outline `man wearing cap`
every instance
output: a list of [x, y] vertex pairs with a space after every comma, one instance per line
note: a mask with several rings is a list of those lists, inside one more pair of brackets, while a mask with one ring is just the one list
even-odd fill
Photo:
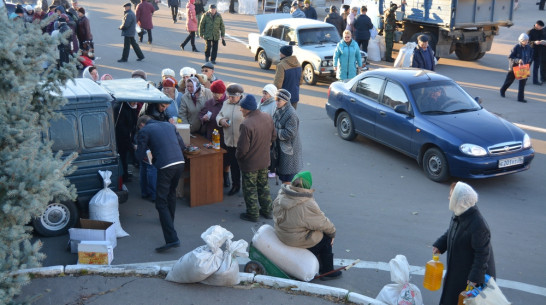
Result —
[[311, 1], [309, 0], [305, 0], [304, 2], [304, 6], [303, 11], [306, 17], [306, 18], [311, 19], [317, 20], [317, 14], [315, 8], [311, 6]]
[[427, 35], [423, 34], [418, 36], [418, 47], [414, 49], [412, 60], [412, 67], [417, 68], [433, 71], [435, 70], [435, 63], [434, 52], [428, 43], [429, 39]]
[[214, 73], [214, 66], [211, 62], [207, 62], [201, 66], [201, 73], [202, 73], [207, 76], [208, 81], [211, 83], [217, 80], [218, 80]]
[[546, 38], [544, 31], [544, 23], [542, 20], [538, 20], [535, 24], [533, 28], [526, 33], [529, 37], [529, 43], [533, 50], [533, 67], [532, 72], [533, 84], [537, 85], [541, 85], [546, 80], [544, 77], [546, 68], [544, 67], [542, 62], [546, 52], [546, 46], [542, 43]]
[[293, 50], [291, 45], [287, 45], [280, 48], [280, 61], [276, 67], [276, 71], [273, 83], [277, 89], [285, 89], [289, 91], [291, 95], [291, 102], [293, 107], [297, 110], [297, 104], [299, 100], [299, 89], [303, 81], [302, 69], [300, 64], [296, 57], [292, 55]]
[[276, 138], [276, 134], [272, 118], [267, 114], [257, 110], [257, 104], [253, 95], [249, 94], [240, 103], [241, 109], [244, 119], [240, 126], [240, 135], [237, 143], [236, 156], [237, 160], [242, 172], [242, 184], [243, 194], [246, 206], [246, 212], [240, 214], [240, 218], [247, 221], [258, 222], [260, 214], [267, 219], [272, 219], [271, 208], [271, 202], [270, 191], [268, 183], [268, 169], [270, 162], [270, 147], [272, 143]]
[[127, 62], [129, 54], [130, 49], [131, 45], [137, 56], [137, 61], [140, 61], [144, 59], [144, 56], [141, 50], [134, 37], [136, 33], [136, 18], [135, 14], [131, 11], [131, 3], [129, 2], [124, 5], [124, 15], [122, 23], [119, 29], [122, 31], [120, 35], [124, 37], [124, 46], [122, 54], [122, 58], [117, 61], [120, 62]]
[[226, 41], [224, 40], [225, 32], [225, 28], [223, 20], [221, 15], [217, 11], [216, 5], [211, 4], [208, 11], [202, 16], [199, 27], [199, 33], [202, 38], [206, 40], [205, 55], [205, 61], [208, 62], [210, 57], [211, 64], [216, 64], [216, 61], [218, 49], [218, 42], [221, 38], [224, 46]]
[[385, 55], [385, 61], [390, 62], [394, 62], [394, 59], [392, 57], [392, 50], [394, 41], [394, 32], [396, 28], [396, 20], [395, 13], [398, 7], [395, 3], [391, 3], [390, 7], [385, 13], [384, 21], [385, 27], [385, 42], [386, 46]]
[[290, 12], [293, 18], [306, 18], [306, 16], [305, 14], [300, 8], [297, 0], [294, 0], [291, 5], [291, 9]]

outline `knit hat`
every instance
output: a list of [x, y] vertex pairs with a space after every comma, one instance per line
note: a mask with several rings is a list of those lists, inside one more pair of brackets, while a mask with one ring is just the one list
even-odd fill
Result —
[[132, 78], [141, 78], [145, 80], [147, 79], [147, 73], [142, 70], [136, 70], [132, 72], [131, 77]]
[[28, 13], [28, 11], [33, 11], [34, 9], [31, 5], [27, 5], [26, 4], [25, 9]]
[[175, 77], [175, 73], [172, 69], [168, 68], [164, 68], [166, 69], [163, 69], [161, 75], [163, 76], [161, 77], [170, 76], [174, 78]]
[[530, 40], [529, 39], [529, 36], [527, 34], [523, 33], [521, 33], [518, 39], [519, 42], [526, 41]]
[[428, 35], [423, 34], [418, 36], [418, 41], [424, 42], [428, 42], [429, 40], [429, 39]]
[[241, 96], [244, 91], [243, 87], [241, 85], [234, 83], [229, 85], [228, 85], [226, 89], [228, 97], [229, 96]]
[[273, 97], [275, 97], [277, 93], [277, 88], [272, 84], [266, 84], [268, 85], [264, 86], [263, 91], [267, 92], [268, 93]]
[[247, 110], [253, 111], [257, 109], [257, 105], [256, 100], [253, 95], [249, 94], [247, 94], [244, 99], [242, 99], [240, 103], [240, 107]]
[[311, 189], [312, 185], [312, 177], [310, 172], [308, 171], [302, 171], [295, 175], [293, 179], [292, 180], [292, 185], [296, 186], [299, 185], [306, 189]]
[[197, 74], [196, 70], [190, 67], [183, 67], [179, 72], [181, 77], [188, 76], [193, 76]]
[[304, 4], [310, 4], [311, 3], [310, 0], [304, 0]]
[[276, 94], [276, 98], [283, 100], [287, 102], [290, 102], [291, 96], [290, 92], [285, 89], [279, 89]]
[[222, 94], [226, 91], [226, 87], [223, 81], [221, 80], [217, 80], [213, 82], [210, 87], [211, 92], [215, 93]]
[[449, 210], [453, 211], [456, 216], [458, 216], [462, 214], [471, 207], [475, 205], [478, 200], [478, 195], [472, 188], [472, 187], [465, 183], [461, 182], [457, 182], [452, 192], [449, 203]]
[[284, 46], [280, 48], [280, 53], [284, 54], [286, 56], [291, 56], [293, 53], [293, 49], [291, 45], [286, 45], [288, 46]]
[[164, 79], [162, 83], [164, 89], [165, 88], [171, 87], [174, 88], [176, 84], [176, 80], [175, 82], [174, 78], [168, 77]]
[[127, 7], [127, 6], [131, 7], [131, 3], [129, 2], [128, 2], [124, 4], [123, 7]]
[[15, 13], [18, 14], [23, 14], [24, 12], [23, 8], [19, 6], [17, 6], [15, 10]]

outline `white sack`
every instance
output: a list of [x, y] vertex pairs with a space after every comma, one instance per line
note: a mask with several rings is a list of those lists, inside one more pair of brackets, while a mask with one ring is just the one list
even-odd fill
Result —
[[91, 220], [95, 220], [106, 221], [114, 223], [117, 238], [128, 236], [130, 235], [122, 229], [119, 218], [118, 201], [117, 195], [110, 189], [108, 187], [111, 183], [110, 178], [113, 172], [109, 171], [99, 171], [99, 173], [103, 179], [104, 184], [104, 188], [95, 194], [89, 202], [89, 215]]
[[375, 39], [378, 43], [379, 44], [380, 52], [381, 59], [384, 59], [385, 57], [386, 46], [385, 41], [385, 37], [383, 36], [377, 35]]
[[222, 262], [220, 268], [208, 278], [202, 281], [202, 283], [210, 285], [219, 286], [233, 286], [239, 284], [240, 281], [239, 276], [239, 267], [236, 257], [248, 257], [247, 246], [248, 248], [248, 243], [242, 239], [233, 243], [230, 239], [226, 241], [226, 249], [224, 252]]
[[417, 43], [413, 42], [408, 42], [406, 45], [401, 48], [396, 59], [394, 63], [394, 67], [400, 68], [401, 67], [411, 67], [412, 63], [412, 59], [414, 51], [417, 47]]
[[389, 263], [391, 275], [391, 280], [395, 283], [385, 285], [379, 293], [376, 299], [390, 305], [423, 305], [422, 295], [419, 289], [416, 285], [409, 283], [410, 276], [409, 263], [404, 255], [398, 255], [393, 259], [391, 259]]
[[509, 305], [511, 304], [506, 298], [503, 294], [493, 278], [492, 276], [487, 282], [485, 288], [475, 297], [470, 297], [465, 299], [464, 302], [465, 305]]
[[219, 269], [222, 263], [223, 257], [223, 252], [220, 248], [226, 240], [233, 238], [233, 234], [220, 226], [212, 226], [201, 234], [201, 238], [208, 244], [199, 247], [186, 254], [176, 262], [171, 270], [167, 275], [166, 280], [181, 283], [194, 283], [203, 281]]
[[276, 235], [273, 227], [269, 225], [262, 225], [253, 237], [252, 242], [254, 247], [257, 249], [271, 261], [287, 274], [300, 280], [307, 281], [312, 280], [319, 271], [319, 264], [317, 259], [313, 253], [306, 249], [288, 246], [281, 242]]
[[368, 48], [368, 53], [367, 51], [368, 56], [368, 60], [376, 62], [381, 61], [381, 55], [380, 48], [378, 40], [374, 39], [370, 39], [369, 41]]

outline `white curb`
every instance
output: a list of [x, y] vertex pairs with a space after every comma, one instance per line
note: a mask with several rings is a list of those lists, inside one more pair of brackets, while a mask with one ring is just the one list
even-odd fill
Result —
[[64, 271], [64, 266], [60, 265], [56, 265], [58, 266], [53, 266], [37, 268], [22, 269], [17, 271], [15, 271], [11, 274], [19, 275], [17, 274], [30, 274], [48, 276], [53, 276], [62, 274]]

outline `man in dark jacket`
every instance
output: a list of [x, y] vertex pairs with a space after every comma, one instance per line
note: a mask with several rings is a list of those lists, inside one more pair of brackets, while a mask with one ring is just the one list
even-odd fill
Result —
[[306, 17], [306, 18], [311, 19], [317, 20], [317, 14], [315, 8], [312, 7], [311, 4], [310, 0], [305, 0], [304, 2], [304, 6], [303, 11]]
[[180, 246], [180, 241], [174, 226], [174, 221], [176, 205], [176, 189], [180, 178], [184, 170], [184, 157], [182, 152], [185, 147], [183, 140], [178, 133], [174, 125], [166, 122], [160, 122], [152, 120], [150, 116], [142, 116], [137, 120], [137, 125], [140, 130], [137, 135], [137, 149], [135, 153], [136, 157], [140, 160], [148, 156], [147, 150], [151, 151], [152, 163], [157, 169], [156, 199], [155, 203], [158, 213], [165, 241], [165, 245], [154, 249], [158, 252], [162, 252], [171, 248]]
[[180, 0], [168, 0], [168, 7], [170, 7], [173, 20], [173, 24], [177, 22], [178, 8], [180, 5]]
[[125, 10], [122, 25], [118, 28], [122, 31], [121, 34], [124, 38], [124, 46], [122, 56], [123, 57], [117, 61], [120, 62], [127, 62], [129, 54], [130, 49], [131, 45], [137, 56], [137, 61], [140, 61], [144, 59], [144, 56], [141, 50], [134, 37], [136, 33], [136, 28], [135, 30], [136, 22], [136, 18], [135, 14], [131, 11], [131, 3], [129, 2], [123, 5]]
[[341, 16], [338, 12], [336, 6], [332, 5], [329, 10], [329, 14], [325, 17], [324, 22], [329, 23], [335, 26], [338, 31], [339, 35], [341, 36], [344, 34], [342, 34], [345, 28], [343, 24], [344, 24], [344, 22]]
[[247, 221], [257, 222], [260, 215], [267, 219], [272, 219], [272, 213], [270, 191], [268, 183], [268, 169], [270, 162], [270, 147], [272, 143], [276, 138], [276, 133], [271, 116], [257, 109], [257, 103], [253, 95], [249, 94], [240, 102], [240, 108], [244, 118], [240, 126], [240, 135], [237, 143], [236, 156], [237, 160], [242, 172], [243, 193], [246, 206], [246, 213], [241, 213], [240, 218]]
[[142, 30], [138, 34], [139, 38], [139, 42], [142, 42], [144, 34], [148, 33], [148, 44], [152, 44], [152, 35], [153, 23], [152, 18], [155, 10], [152, 4], [148, 0], [144, 0], [139, 4], [137, 6], [135, 14], [136, 14], [136, 20], [138, 24]]
[[418, 47], [414, 51], [412, 59], [412, 67], [424, 69], [432, 71], [436, 70], [435, 69], [435, 61], [434, 52], [428, 44], [429, 39], [427, 35], [422, 34], [418, 36]]
[[135, 130], [138, 114], [136, 102], [125, 103], [127, 102], [122, 102], [117, 104], [114, 108], [116, 140], [118, 151], [123, 169], [123, 182], [130, 182], [130, 177], [128, 173], [128, 154], [131, 148]]
[[354, 37], [359, 46], [362, 51], [367, 52], [369, 40], [371, 36], [370, 31], [373, 27], [371, 19], [366, 15], [367, 11], [367, 6], [362, 6], [360, 10], [361, 14], [355, 18], [353, 25], [354, 31]]
[[544, 32], [544, 23], [542, 20], [538, 20], [532, 29], [528, 31], [529, 43], [533, 50], [533, 68], [532, 70], [533, 84], [537, 85], [541, 85], [546, 79], [539, 77], [544, 75], [544, 71], [546, 69], [542, 64], [543, 59], [546, 47], [541, 42], [546, 39]]
[[300, 64], [296, 57], [292, 55], [293, 49], [291, 45], [280, 47], [280, 57], [281, 59], [279, 63], [276, 67], [276, 71], [273, 84], [279, 89], [285, 89], [291, 93], [291, 103], [295, 110], [297, 108], [297, 104], [299, 100], [299, 89], [303, 81], [302, 69]]

